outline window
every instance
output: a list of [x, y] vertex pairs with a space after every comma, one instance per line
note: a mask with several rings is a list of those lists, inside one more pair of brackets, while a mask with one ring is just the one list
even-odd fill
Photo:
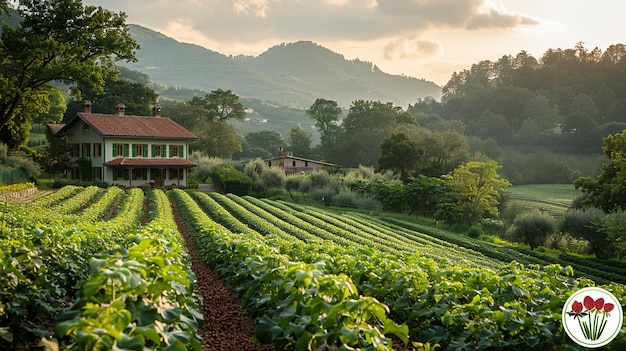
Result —
[[102, 167], [93, 167], [93, 168], [92, 172], [94, 176], [94, 180], [99, 181], [103, 180], [102, 179]]
[[169, 179], [176, 180], [176, 179], [180, 179], [182, 180], [184, 175], [183, 171], [180, 169], [170, 169], [169, 172]]
[[179, 155], [178, 149], [178, 145], [172, 145], [171, 148], [170, 156], [173, 157], [178, 157]]
[[145, 157], [149, 156], [147, 154], [148, 149], [146, 144], [133, 144], [133, 152], [132, 156], [135, 157]]
[[83, 135], [88, 135], [90, 131], [90, 126], [86, 123], [83, 122], [82, 128], [83, 126], [82, 131]]
[[183, 150], [183, 146], [181, 145], [170, 145], [170, 157], [184, 157]]
[[118, 168], [113, 172], [115, 172], [114, 177], [115, 180], [121, 180], [128, 179], [127, 174], [128, 171], [126, 169], [122, 168]]
[[85, 157], [90, 157], [91, 155], [91, 144], [87, 143], [83, 143], [82, 146], [82, 156]]
[[167, 150], [166, 145], [158, 144], [153, 144], [152, 147], [152, 157], [165, 157], [168, 155], [166, 154]]
[[100, 143], [94, 143], [93, 146], [94, 147], [93, 154], [94, 157], [101, 157], [102, 155], [102, 144]]
[[292, 167], [296, 167], [296, 162], [294, 159], [292, 162]]
[[113, 144], [113, 148], [112, 152], [114, 157], [120, 157], [127, 156], [127, 154], [128, 144]]
[[80, 145], [78, 144], [71, 144], [71, 150], [70, 152], [72, 157], [80, 157]]
[[147, 168], [138, 168], [132, 170], [132, 179], [135, 180], [147, 180], [148, 172]]

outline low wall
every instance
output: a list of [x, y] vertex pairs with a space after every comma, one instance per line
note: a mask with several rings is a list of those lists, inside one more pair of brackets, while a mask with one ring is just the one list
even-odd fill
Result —
[[0, 201], [18, 201], [24, 199], [29, 198], [33, 196], [37, 193], [38, 189], [35, 187], [30, 187], [32, 188], [24, 189], [19, 191], [0, 194]]

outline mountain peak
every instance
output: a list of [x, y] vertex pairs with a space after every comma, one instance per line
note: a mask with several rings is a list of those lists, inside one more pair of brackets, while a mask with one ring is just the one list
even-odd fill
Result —
[[336, 100], [340, 106], [348, 107], [355, 100], [379, 100], [405, 106], [429, 95], [439, 100], [441, 88], [434, 83], [410, 77], [393, 75], [382, 72], [372, 63], [359, 60], [346, 60], [342, 55], [311, 41], [300, 41], [275, 45], [258, 56], [229, 56], [192, 44], [182, 43], [155, 31], [136, 25], [129, 25], [131, 34], [141, 47], [136, 54], [138, 63], [122, 63], [127, 67], [140, 71], [150, 76], [151, 80], [169, 86], [177, 86], [208, 91], [219, 89], [230, 89], [239, 96], [279, 102], [294, 106], [308, 108], [318, 97]]

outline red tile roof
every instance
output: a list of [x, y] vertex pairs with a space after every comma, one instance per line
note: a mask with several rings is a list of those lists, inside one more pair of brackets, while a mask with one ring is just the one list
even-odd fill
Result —
[[152, 117], [123, 115], [123, 116], [107, 114], [79, 113], [76, 116], [81, 119], [97, 132], [103, 136], [150, 138], [185, 139], [198, 139], [195, 135], [175, 122], [168, 118], [162, 117]]
[[152, 168], [158, 168], [162, 167], [167, 168], [189, 168], [197, 166], [196, 164], [186, 159], [180, 158], [129, 158], [119, 157], [103, 164], [107, 166], [120, 167], [124, 167], [131, 168], [129, 167]]

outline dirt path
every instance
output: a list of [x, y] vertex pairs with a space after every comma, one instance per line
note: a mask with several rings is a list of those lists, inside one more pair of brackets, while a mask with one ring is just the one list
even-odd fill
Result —
[[192, 269], [197, 278], [195, 289], [196, 293], [202, 296], [202, 303], [201, 310], [205, 319], [205, 323], [198, 333], [203, 341], [202, 351], [266, 351], [273, 350], [273, 346], [254, 344], [250, 342], [252, 336], [254, 332], [255, 321], [245, 316], [240, 308], [240, 299], [231, 289], [227, 287], [216, 273], [202, 261], [192, 240], [186, 231], [181, 221], [180, 213], [175, 203], [170, 201], [173, 212], [179, 231], [184, 239], [192, 260]]

